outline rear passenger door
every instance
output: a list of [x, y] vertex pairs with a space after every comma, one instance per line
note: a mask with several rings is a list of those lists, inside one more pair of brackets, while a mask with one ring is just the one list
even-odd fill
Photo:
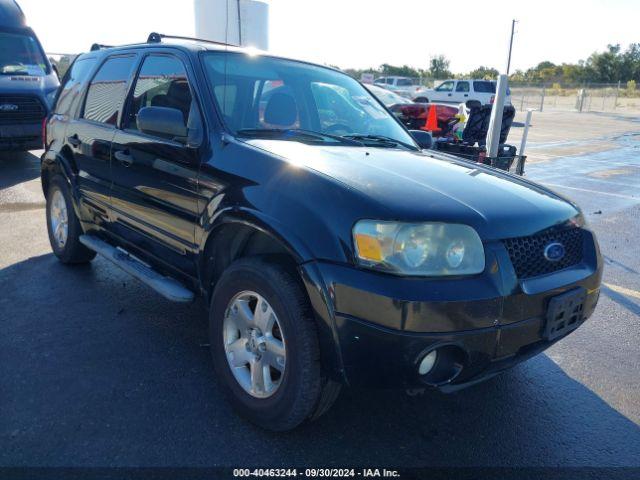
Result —
[[[197, 177], [199, 169], [200, 150], [204, 137], [203, 121], [198, 103], [195, 98], [184, 59], [177, 54], [151, 53], [144, 57], [128, 98], [121, 129], [115, 134], [112, 151], [112, 166], [113, 180], [111, 192], [112, 222], [112, 231], [131, 246], [140, 248], [165, 265], [189, 274], [194, 274], [194, 256], [197, 251], [194, 238], [195, 224], [198, 218], [197, 203]], [[180, 138], [141, 130], [137, 120], [139, 112], [146, 107], [161, 107], [179, 112], [187, 134]]]
[[[77, 179], [80, 195], [80, 205], [82, 217], [101, 224], [108, 219], [109, 210], [111, 183], [110, 155], [111, 147], [131, 76], [136, 62], [136, 55], [130, 54], [109, 56], [100, 66], [90, 82], [84, 101], [84, 105], [78, 118], [70, 121], [66, 133], [66, 143], [73, 153], [73, 157], [77, 171]], [[60, 97], [59, 103], [64, 101], [63, 92]]]
[[466, 102], [469, 98], [470, 86], [470, 81], [457, 81], [456, 84], [455, 91], [453, 96], [453, 100], [457, 103], [462, 103]]

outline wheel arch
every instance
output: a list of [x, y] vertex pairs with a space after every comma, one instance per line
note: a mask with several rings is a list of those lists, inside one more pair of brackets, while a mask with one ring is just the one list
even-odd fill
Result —
[[276, 222], [270, 222], [268, 218], [256, 212], [245, 210], [235, 210], [226, 212], [218, 217], [203, 242], [198, 269], [202, 292], [208, 303], [216, 283], [226, 268], [239, 258], [256, 255], [268, 255], [286, 263], [297, 276], [308, 297], [315, 316], [321, 349], [322, 363], [328, 376], [334, 380], [344, 382], [343, 368], [334, 317], [332, 308], [328, 302], [329, 296], [322, 280], [317, 274], [317, 269], [312, 268], [314, 263], [312, 255], [302, 241], [289, 234], [286, 229]]
[[237, 209], [229, 208], [220, 212], [207, 230], [201, 242], [198, 272], [202, 289], [209, 295], [217, 279], [227, 266], [236, 259], [251, 255], [279, 255], [288, 257], [292, 264], [298, 265], [312, 258], [308, 249], [301, 240], [297, 239], [276, 221], [260, 213], [246, 209]]
[[73, 155], [66, 145], [60, 152], [49, 150], [44, 153], [42, 157], [41, 168], [41, 185], [45, 196], [46, 196], [51, 178], [55, 175], [62, 175], [70, 185], [73, 186], [74, 178], [75, 165], [73, 161]]

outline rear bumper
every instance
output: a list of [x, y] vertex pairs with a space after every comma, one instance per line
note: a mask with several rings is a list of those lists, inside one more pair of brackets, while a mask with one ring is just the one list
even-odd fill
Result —
[[0, 125], [0, 150], [5, 151], [22, 151], [42, 148], [42, 123], [35, 123], [33, 124]]
[[[314, 288], [309, 290], [315, 310], [333, 330], [342, 376], [348, 384], [379, 387], [407, 387], [433, 386], [445, 391], [453, 391], [486, 379], [544, 350], [560, 339], [547, 340], [545, 334], [546, 317], [550, 298], [578, 289], [585, 292], [583, 322], [593, 313], [598, 300], [602, 271], [602, 261], [594, 238], [585, 252], [583, 262], [571, 268], [525, 281], [518, 281], [502, 244], [486, 245], [487, 265], [501, 265], [476, 277], [462, 279], [432, 280], [395, 277], [347, 266], [318, 262], [306, 265], [308, 290], [311, 279], [315, 280]], [[418, 375], [418, 364], [433, 348], [448, 354], [437, 357], [457, 365], [455, 374], [445, 379], [431, 379]], [[317, 293], [320, 289], [324, 291], [322, 309]]]

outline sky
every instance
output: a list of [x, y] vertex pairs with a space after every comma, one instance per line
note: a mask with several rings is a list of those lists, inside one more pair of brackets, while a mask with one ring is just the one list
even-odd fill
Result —
[[[450, 69], [456, 73], [467, 72], [481, 65], [505, 71], [511, 20], [517, 19], [511, 70], [526, 69], [544, 60], [556, 63], [573, 62], [587, 58], [594, 50], [603, 51], [608, 43], [621, 43], [624, 47], [632, 42], [640, 42], [638, 23], [640, 16], [640, 0], [582, 0], [578, 1], [544, 0], [533, 1], [467, 0], [434, 1], [426, 0], [269, 0], [270, 51], [276, 54], [347, 68], [376, 67], [384, 63], [427, 69], [431, 56], [443, 54], [451, 61]], [[37, 33], [46, 51], [57, 53], [77, 53], [87, 50], [92, 43], [119, 44], [145, 40], [150, 31], [194, 36], [194, 12], [192, 0], [18, 0], [26, 14], [28, 22]]]

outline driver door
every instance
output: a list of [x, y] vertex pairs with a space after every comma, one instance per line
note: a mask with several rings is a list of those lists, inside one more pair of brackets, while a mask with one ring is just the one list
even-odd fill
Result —
[[[121, 127], [115, 135], [112, 150], [112, 185], [111, 189], [112, 231], [131, 245], [139, 247], [164, 263], [190, 275], [195, 273], [194, 256], [197, 252], [194, 235], [198, 215], [197, 204], [197, 177], [199, 169], [200, 147], [203, 137], [202, 118], [190, 84], [188, 72], [183, 61], [179, 56], [165, 53], [151, 53], [144, 57], [127, 101]], [[187, 138], [174, 138], [164, 135], [141, 131], [137, 123], [138, 112], [145, 107], [161, 107], [179, 110], [182, 115], [188, 134]]]
[[455, 81], [446, 81], [436, 87], [434, 91], [436, 94], [433, 99], [441, 102], [448, 103], [454, 103], [453, 96], [453, 92], [455, 84]]

